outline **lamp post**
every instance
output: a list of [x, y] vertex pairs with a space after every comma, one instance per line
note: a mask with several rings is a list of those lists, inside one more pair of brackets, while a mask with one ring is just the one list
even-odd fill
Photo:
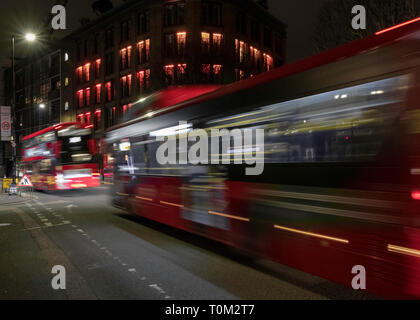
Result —
[[[16, 158], [16, 142], [17, 144], [16, 135], [16, 127], [15, 129], [16, 123], [16, 86], [15, 63], [15, 37], [16, 36], [12, 35], [12, 90], [12, 107], [13, 111], [12, 122], [12, 160], [13, 164], [12, 173], [12, 183], [15, 183], [17, 167]], [[27, 33], [25, 36], [26, 41], [32, 42], [36, 40], [36, 35], [32, 33]]]

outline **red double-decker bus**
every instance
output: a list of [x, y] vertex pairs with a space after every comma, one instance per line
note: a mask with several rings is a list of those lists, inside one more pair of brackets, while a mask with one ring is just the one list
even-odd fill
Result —
[[[156, 221], [213, 239], [350, 287], [363, 289], [355, 279], [355, 275], [365, 275], [367, 291], [380, 296], [395, 298], [420, 298], [420, 53], [419, 49], [420, 18], [360, 40], [228, 86], [202, 96], [158, 110], [146, 110], [136, 118], [113, 128], [108, 132], [106, 140], [112, 147], [114, 162], [113, 202], [115, 206]], [[157, 136], [177, 143], [194, 129], [200, 129], [203, 134], [217, 130], [265, 130], [264, 151], [250, 139], [244, 148], [231, 148], [225, 152], [213, 151], [213, 144], [207, 146], [212, 153], [206, 163], [190, 164], [183, 160], [195, 148], [187, 148], [197, 140], [184, 141], [170, 154], [180, 162], [163, 165], [156, 157], [164, 142]], [[247, 165], [232, 162], [214, 164], [213, 159], [239, 154], [248, 157], [250, 153], [264, 158], [264, 171], [256, 176], [245, 175]]]
[[23, 138], [22, 158], [24, 165], [24, 172], [30, 177], [35, 189], [49, 191], [95, 187], [100, 185], [100, 175], [98, 165], [99, 161], [98, 156], [98, 149], [96, 140], [92, 138], [91, 127], [75, 122], [68, 122], [59, 124], [36, 132]]

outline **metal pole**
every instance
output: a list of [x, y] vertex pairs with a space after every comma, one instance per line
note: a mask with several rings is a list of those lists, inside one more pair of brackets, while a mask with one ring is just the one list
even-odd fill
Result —
[[15, 182], [16, 176], [16, 171], [17, 167], [16, 160], [16, 127], [15, 129], [16, 121], [15, 113], [16, 107], [16, 94], [15, 90], [16, 85], [15, 78], [15, 38], [13, 34], [12, 37], [12, 79], [13, 101], [12, 106], [13, 110], [12, 123], [12, 148], [13, 152], [12, 155], [13, 166], [13, 170], [12, 174], [13, 182]]

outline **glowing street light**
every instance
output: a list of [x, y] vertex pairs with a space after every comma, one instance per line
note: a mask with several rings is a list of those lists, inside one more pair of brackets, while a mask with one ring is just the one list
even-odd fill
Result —
[[25, 35], [25, 39], [30, 42], [32, 42], [36, 40], [36, 35], [32, 33], [28, 33]]
[[38, 106], [42, 109], [43, 109], [47, 106], [43, 103], [42, 103]]

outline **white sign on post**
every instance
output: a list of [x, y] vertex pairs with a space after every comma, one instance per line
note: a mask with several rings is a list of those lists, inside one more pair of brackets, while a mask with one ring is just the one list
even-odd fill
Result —
[[11, 139], [11, 107], [9, 106], [0, 106], [0, 123], [1, 137], [1, 141], [10, 141]]

